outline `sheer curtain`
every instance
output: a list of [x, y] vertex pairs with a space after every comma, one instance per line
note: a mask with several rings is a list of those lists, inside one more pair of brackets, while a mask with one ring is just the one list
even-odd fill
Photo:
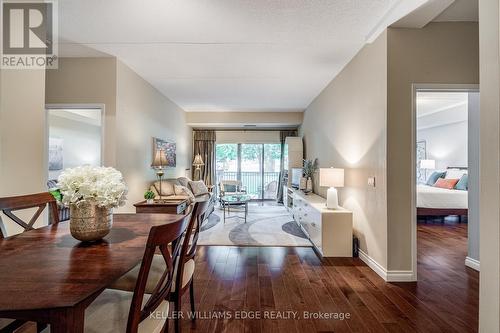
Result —
[[284, 131], [280, 131], [281, 153], [281, 161], [280, 166], [281, 164], [279, 179], [277, 195], [277, 202], [279, 203], [283, 203], [283, 194], [284, 178], [283, 180], [284, 174], [284, 158], [285, 148], [284, 150], [286, 136], [287, 137], [291, 137], [299, 135], [298, 134], [297, 130], [282, 130]]
[[200, 154], [204, 163], [204, 164], [199, 171], [193, 168], [192, 175], [194, 180], [203, 180], [206, 185], [213, 185], [215, 181], [215, 152], [216, 132], [213, 130], [193, 130], [193, 142], [194, 146], [193, 152], [194, 156]]

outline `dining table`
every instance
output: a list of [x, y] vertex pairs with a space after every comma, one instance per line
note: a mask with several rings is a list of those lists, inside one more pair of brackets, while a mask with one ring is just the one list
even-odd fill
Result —
[[79, 333], [84, 331], [85, 310], [100, 293], [113, 282], [135, 267], [142, 260], [149, 232], [152, 226], [181, 223], [183, 215], [167, 214], [114, 214], [112, 230], [101, 241], [89, 243], [81, 242], [71, 236], [69, 222], [62, 222], [26, 232], [0, 240], [0, 317], [49, 324], [52, 333]]

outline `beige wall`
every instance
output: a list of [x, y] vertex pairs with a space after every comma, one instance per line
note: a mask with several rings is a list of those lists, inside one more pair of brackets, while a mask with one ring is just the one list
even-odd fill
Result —
[[134, 212], [133, 204], [143, 199], [143, 194], [149, 183], [156, 178], [150, 166], [152, 157], [152, 137], [175, 140], [177, 144], [177, 168], [167, 169], [166, 176], [171, 177], [186, 175], [185, 169], [190, 168], [191, 148], [191, 133], [186, 123], [185, 112], [120, 61], [115, 58], [61, 58], [59, 64], [59, 70], [47, 71], [47, 83], [46, 104], [105, 104], [104, 165], [115, 167], [122, 172], [129, 188], [127, 205], [118, 211]]
[[216, 140], [218, 144], [227, 143], [280, 143], [280, 131], [216, 131]]
[[155, 179], [155, 172], [151, 169], [152, 155], [152, 138], [156, 137], [175, 141], [177, 145], [177, 166], [166, 170], [165, 178], [186, 176], [186, 169], [190, 169], [191, 159], [191, 129], [186, 125], [185, 112], [119, 60], [117, 64], [116, 137], [116, 166], [124, 175], [129, 191], [127, 205], [119, 211], [135, 212], [133, 204], [142, 200], [144, 192]]
[[[385, 268], [387, 263], [386, 176], [386, 130], [387, 60], [387, 39], [385, 31], [374, 43], [366, 45], [312, 103], [305, 112], [301, 133], [304, 138], [306, 155], [308, 159], [318, 158], [322, 167], [341, 167], [346, 169], [345, 187], [339, 190], [340, 204], [353, 212], [354, 232], [359, 239], [361, 249]], [[376, 177], [376, 188], [366, 186], [368, 177]], [[319, 189], [315, 185], [315, 191], [325, 196], [325, 189]]]
[[187, 112], [187, 121], [190, 126], [197, 127], [238, 127], [247, 124], [253, 124], [270, 127], [285, 126], [297, 126], [301, 124], [303, 119], [303, 112]]
[[480, 256], [481, 262], [480, 285], [479, 325], [481, 332], [500, 332], [500, 228], [499, 224], [500, 218], [499, 204], [500, 200], [500, 172], [499, 168], [500, 152], [500, 138], [499, 134], [500, 122], [500, 67], [499, 0], [479, 0], [480, 28], [480, 84], [481, 88], [480, 95], [480, 131], [481, 135], [480, 166], [481, 179], [480, 200]]
[[412, 157], [412, 83], [479, 84], [479, 65], [478, 24], [473, 22], [448, 22], [446, 23], [432, 23], [421, 29], [406, 29], [390, 28], [387, 33], [388, 55], [388, 100], [387, 123], [387, 158], [388, 244], [388, 270], [412, 270], [411, 240], [412, 196], [411, 189]]
[[[45, 93], [45, 70], [1, 70], [0, 89], [0, 156], [1, 160], [0, 179], [0, 197], [42, 192], [46, 190], [47, 171], [45, 152], [46, 144]], [[8, 219], [3, 217], [8, 236], [23, 230]], [[21, 217], [28, 218], [31, 214], [26, 215]], [[36, 223], [42, 223], [41, 219]]]
[[116, 58], [110, 57], [104, 58], [59, 58], [59, 68], [55, 70], [47, 70], [46, 83], [46, 104], [105, 104], [105, 117], [104, 124], [105, 128], [104, 145], [104, 164], [107, 166], [116, 166], [115, 145], [115, 125], [116, 103]]

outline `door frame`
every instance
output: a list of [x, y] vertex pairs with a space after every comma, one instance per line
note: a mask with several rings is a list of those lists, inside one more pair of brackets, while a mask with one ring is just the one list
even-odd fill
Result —
[[48, 115], [50, 110], [78, 109], [93, 109], [100, 110], [101, 114], [101, 150], [100, 154], [101, 162], [101, 166], [104, 165], [105, 147], [105, 130], [106, 126], [105, 111], [105, 104], [95, 103], [56, 103], [54, 104], [46, 104], [45, 107], [45, 166], [45, 173], [48, 177], [49, 173], [48, 166], [49, 134], [50, 136], [49, 123], [49, 119]]
[[412, 281], [417, 281], [417, 220], [416, 197], [416, 151], [417, 129], [417, 112], [416, 108], [417, 96], [417, 92], [427, 91], [438, 92], [480, 92], [479, 84], [418, 84], [414, 83], [412, 86], [412, 111], [411, 120], [412, 118], [411, 131], [412, 138], [411, 145], [412, 145], [411, 164], [411, 236], [412, 270], [413, 274]]

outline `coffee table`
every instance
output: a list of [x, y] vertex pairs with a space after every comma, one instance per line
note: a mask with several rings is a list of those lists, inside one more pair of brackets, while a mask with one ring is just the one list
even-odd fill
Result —
[[[228, 216], [229, 218], [230, 211], [230, 207], [244, 207], [244, 211], [245, 215], [244, 214], [245, 223], [247, 222], [248, 208], [248, 202], [249, 202], [251, 198], [249, 195], [243, 194], [232, 194], [234, 195], [229, 195], [221, 197], [221, 203], [223, 210], [224, 220], [224, 224], [226, 220], [226, 207], [228, 212]], [[236, 214], [234, 217], [238, 217]]]

